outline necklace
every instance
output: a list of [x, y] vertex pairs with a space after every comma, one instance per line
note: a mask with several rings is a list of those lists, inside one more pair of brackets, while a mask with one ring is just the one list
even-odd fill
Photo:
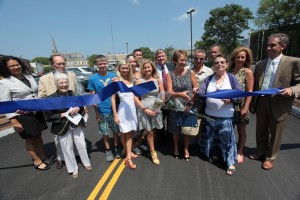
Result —
[[223, 86], [225, 81], [227, 78], [227, 76], [224, 77], [222, 82], [221, 83], [217, 83], [216, 77], [214, 75], [215, 82], [213, 82], [213, 84], [216, 88], [217, 90], [221, 90]]

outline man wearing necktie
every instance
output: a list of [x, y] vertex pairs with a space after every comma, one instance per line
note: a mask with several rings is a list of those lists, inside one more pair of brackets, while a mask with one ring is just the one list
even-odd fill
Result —
[[[166, 93], [167, 89], [167, 79], [166, 81], [167, 74], [175, 69], [175, 65], [172, 63], [168, 63], [167, 60], [167, 56], [164, 50], [163, 49], [159, 49], [155, 51], [156, 67], [160, 78], [163, 84], [163, 86]], [[158, 136], [162, 137], [166, 135], [165, 131], [166, 123], [165, 126], [163, 129], [159, 129], [158, 132]], [[168, 110], [162, 109], [163, 115], [163, 120], [165, 123], [165, 119], [168, 115]], [[172, 136], [170, 135], [166, 137], [172, 140]]]
[[284, 88], [278, 91], [281, 94], [272, 95], [268, 95], [252, 98], [250, 109], [251, 113], [256, 113], [256, 135], [257, 153], [249, 156], [250, 159], [257, 160], [265, 158], [261, 168], [268, 170], [273, 168], [275, 159], [276, 159], [280, 149], [282, 133], [292, 107], [294, 99], [300, 96], [300, 59], [293, 57], [282, 55], [283, 50], [286, 49], [289, 40], [287, 35], [282, 33], [269, 35], [266, 49], [268, 58], [260, 62], [255, 66], [254, 77], [254, 91], [259, 90], [264, 90], [272, 88]]

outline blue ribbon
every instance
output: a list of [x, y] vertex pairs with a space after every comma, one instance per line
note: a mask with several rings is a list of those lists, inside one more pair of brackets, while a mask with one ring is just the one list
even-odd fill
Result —
[[204, 95], [203, 95], [204, 97], [220, 99], [228, 99], [241, 97], [254, 96], [268, 95], [279, 94], [281, 94], [277, 91], [281, 89], [278, 88], [272, 88], [272, 89], [256, 91], [254, 92], [249, 92], [238, 90], [218, 90], [214, 92]]
[[113, 82], [108, 85], [100, 90], [99, 93], [91, 95], [76, 96], [64, 97], [65, 98], [57, 97], [53, 98], [31, 99], [21, 100], [0, 102], [0, 114], [10, 113], [14, 112], [18, 110], [29, 111], [53, 110], [65, 108], [85, 106], [96, 104], [105, 100], [111, 96], [119, 91], [122, 93], [127, 92], [132, 92], [137, 96], [141, 96], [157, 88], [156, 87], [153, 81], [147, 82], [128, 88], [123, 82], [119, 81], [117, 82]]

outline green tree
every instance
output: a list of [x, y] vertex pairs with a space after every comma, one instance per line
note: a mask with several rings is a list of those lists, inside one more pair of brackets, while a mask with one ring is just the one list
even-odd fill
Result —
[[35, 57], [35, 58], [31, 60], [31, 62], [35, 62], [40, 63], [44, 65], [50, 65], [50, 62], [48, 57]]
[[222, 50], [225, 54], [229, 54], [234, 48], [240, 45], [239, 40], [245, 38], [241, 34], [243, 31], [249, 29], [249, 20], [253, 19], [253, 15], [249, 8], [243, 8], [242, 6], [235, 4], [231, 4], [224, 7], [216, 8], [210, 11], [211, 16], [205, 23], [204, 28], [205, 32], [202, 36], [203, 43], [204, 41], [207, 49], [207, 45], [213, 43], [218, 43], [222, 46]]
[[94, 66], [96, 61], [97, 54], [93, 54], [90, 56], [88, 56], [88, 63], [89, 67], [93, 69]]
[[165, 50], [164, 50], [168, 59], [168, 61], [171, 61], [173, 56], [173, 51], [174, 53], [175, 49], [172, 45], [167, 47], [166, 46]]
[[255, 20], [255, 23], [258, 27], [270, 29], [278, 29], [279, 27], [292, 26], [300, 23], [300, 7], [299, 0], [261, 0], [260, 3], [259, 7], [257, 11], [257, 16]]
[[153, 53], [149, 47], [141, 47], [138, 49], [141, 49], [143, 54], [143, 58], [146, 59], [154, 60], [154, 51]]

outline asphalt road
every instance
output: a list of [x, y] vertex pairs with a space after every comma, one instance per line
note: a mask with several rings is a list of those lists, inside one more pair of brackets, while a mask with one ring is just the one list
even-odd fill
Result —
[[[213, 164], [206, 161], [199, 153], [199, 147], [195, 145], [190, 145], [191, 159], [188, 163], [182, 159], [177, 160], [172, 157], [172, 143], [157, 139], [157, 151], [161, 163], [159, 167], [151, 163], [150, 156], [146, 153], [136, 159], [137, 169], [133, 170], [126, 168], [121, 160], [117, 160], [111, 163], [106, 163], [103, 142], [98, 133], [98, 128], [94, 118], [94, 112], [90, 109], [90, 116], [86, 132], [86, 139], [93, 169], [87, 172], [79, 162], [79, 178], [75, 180], [67, 172], [65, 167], [61, 170], [57, 170], [54, 164], [49, 171], [39, 171], [34, 169], [31, 160], [25, 151], [24, 142], [16, 133], [0, 138], [0, 155], [1, 159], [0, 166], [0, 200], [29, 199], [108, 199], [116, 200], [121, 199], [140, 200], [165, 199], [192, 200], [196, 199], [213, 200], [237, 200], [241, 199], [250, 200], [285, 200], [300, 200], [300, 194], [300, 120], [290, 115], [283, 137], [281, 151], [273, 169], [268, 171], [261, 169], [261, 162], [245, 159], [244, 163], [236, 166], [237, 170], [236, 175], [230, 176], [225, 175], [225, 165], [220, 161]], [[255, 144], [255, 119], [252, 115], [250, 123], [247, 129], [248, 135], [245, 150], [246, 156], [254, 152]], [[55, 149], [52, 134], [47, 130], [42, 134], [48, 156], [54, 155]]]

